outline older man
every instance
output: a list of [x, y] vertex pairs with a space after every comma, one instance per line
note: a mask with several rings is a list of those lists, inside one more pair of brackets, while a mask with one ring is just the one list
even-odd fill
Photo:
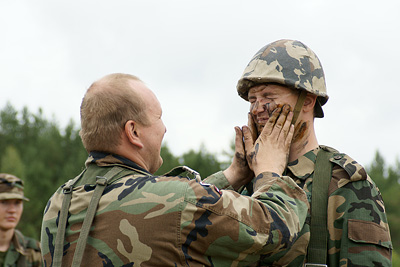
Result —
[[[138, 78], [125, 74], [111, 74], [93, 83], [86, 93], [81, 106], [81, 138], [89, 154], [85, 171], [59, 188], [49, 201], [44, 213], [41, 238], [45, 266], [179, 266], [243, 266], [257, 261], [261, 255], [272, 255], [290, 247], [303, 225], [308, 208], [308, 204], [305, 193], [288, 177], [281, 177], [286, 161], [288, 150], [294, 131], [291, 121], [293, 114], [288, 106], [281, 107], [273, 116], [254, 145], [247, 127], [243, 128], [246, 150], [250, 152], [252, 168], [257, 176], [252, 197], [242, 196], [233, 190], [248, 182], [248, 177], [240, 174], [240, 159], [244, 159], [243, 137], [241, 129], [237, 128], [236, 144], [239, 156], [224, 173], [201, 182], [197, 173], [187, 168], [175, 168], [170, 175], [158, 176], [151, 175], [161, 166], [160, 148], [166, 129], [163, 123], [161, 106], [153, 92]], [[187, 173], [192, 179], [182, 176]], [[266, 150], [275, 152], [271, 156]]]

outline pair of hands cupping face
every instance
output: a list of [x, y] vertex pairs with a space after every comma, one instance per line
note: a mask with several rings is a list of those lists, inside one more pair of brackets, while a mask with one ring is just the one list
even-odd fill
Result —
[[277, 107], [272, 113], [268, 121], [262, 130], [256, 140], [254, 134], [256, 127], [253, 117], [249, 115], [249, 125], [242, 128], [244, 149], [249, 167], [253, 171], [256, 176], [261, 173], [267, 171], [276, 173], [281, 176], [286, 167], [291, 143], [294, 131], [294, 126], [290, 123], [292, 122], [293, 114], [289, 105], [284, 105], [281, 107]]
[[265, 172], [273, 172], [281, 176], [286, 167], [291, 143], [294, 131], [294, 126], [290, 123], [292, 122], [293, 114], [289, 105], [284, 105], [274, 110], [258, 137], [256, 124], [250, 113], [248, 126], [239, 127], [235, 127], [236, 136], [235, 141], [235, 155], [232, 164], [224, 173], [231, 185], [236, 189], [250, 181], [253, 177]]

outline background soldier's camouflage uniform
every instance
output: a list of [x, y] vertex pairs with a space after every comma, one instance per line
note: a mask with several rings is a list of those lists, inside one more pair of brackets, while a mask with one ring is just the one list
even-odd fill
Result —
[[5, 256], [4, 261], [4, 266], [11, 267], [23, 266], [30, 267], [37, 267], [41, 266], [41, 256], [40, 245], [38, 241], [34, 239], [27, 237], [23, 236], [22, 233], [17, 230], [15, 230], [13, 238], [12, 237], [12, 242]]
[[[7, 251], [3, 252], [4, 253], [0, 258], [0, 266], [14, 267], [15, 266], [21, 266], [32, 267], [41, 266], [42, 261], [40, 247], [40, 243], [36, 240], [30, 237], [26, 237], [18, 230], [14, 229], [14, 233], [12, 237], [10, 245]], [[0, 201], [14, 200], [18, 199], [28, 201], [30, 200], [24, 196], [24, 182], [19, 178], [11, 174], [5, 173], [0, 173]]]
[[[329, 236], [328, 241], [328, 266], [391, 266], [391, 258], [392, 246], [387, 218], [383, 201], [379, 190], [361, 165], [346, 155], [337, 153], [331, 160], [333, 165], [332, 178], [329, 187], [328, 212], [327, 224]], [[324, 117], [321, 106], [327, 102], [328, 98], [322, 66], [316, 54], [304, 44], [295, 40], [279, 40], [265, 46], [256, 53], [244, 71], [242, 76], [237, 85], [238, 94], [244, 99], [248, 101], [248, 92], [250, 88], [258, 84], [273, 83], [281, 84], [296, 90], [303, 90], [318, 96], [315, 108], [315, 117]], [[262, 260], [261, 266], [302, 266], [306, 256], [310, 235], [309, 229], [310, 213], [298, 239], [292, 248]], [[307, 193], [311, 202], [311, 192], [316, 156], [318, 149], [307, 153], [295, 161], [289, 164], [285, 174], [291, 176]], [[326, 147], [329, 151], [336, 151]]]
[[[130, 161], [121, 157], [108, 155], [96, 152], [91, 154], [86, 164], [86, 171], [78, 182], [73, 192], [66, 233], [63, 262], [67, 267], [71, 263], [84, 216], [93, 191], [96, 176], [103, 176], [112, 166], [122, 166], [125, 170], [121, 178], [107, 186], [100, 201], [87, 243], [82, 266], [242, 266], [258, 260], [261, 254], [269, 253], [273, 254], [290, 247], [304, 223], [308, 207], [306, 195], [289, 177], [278, 178], [274, 173], [262, 173], [270, 179], [257, 179], [254, 188], [254, 198], [244, 197], [231, 190], [219, 190], [216, 186], [220, 188], [228, 188], [229, 184], [220, 172], [201, 182], [178, 176], [153, 176]], [[54, 243], [63, 195], [61, 187], [49, 201], [44, 214], [41, 239], [45, 266], [53, 264]]]

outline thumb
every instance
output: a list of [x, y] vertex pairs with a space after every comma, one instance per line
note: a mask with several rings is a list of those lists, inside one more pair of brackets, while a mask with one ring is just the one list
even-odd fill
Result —
[[252, 147], [253, 149], [254, 142], [251, 131], [250, 130], [247, 126], [243, 126], [242, 128], [243, 136], [244, 141], [245, 151], [251, 151]]
[[248, 116], [248, 126], [250, 131], [252, 135], [253, 141], [254, 141], [258, 138], [259, 132], [258, 134], [258, 129], [256, 125], [253, 117], [251, 113], [249, 111]]
[[235, 150], [236, 154], [238, 152], [244, 153], [243, 135], [242, 131], [239, 127], [235, 127], [235, 134], [236, 132], [235, 139]]

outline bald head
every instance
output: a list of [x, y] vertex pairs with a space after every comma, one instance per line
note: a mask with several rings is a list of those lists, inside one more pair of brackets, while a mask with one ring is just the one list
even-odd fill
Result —
[[87, 91], [82, 101], [81, 108], [81, 129], [80, 134], [84, 146], [88, 152], [93, 151], [100, 151], [113, 153], [115, 149], [120, 143], [120, 136], [124, 126], [128, 120], [133, 120], [140, 124], [147, 125], [148, 121], [146, 114], [146, 103], [143, 99], [143, 91], [149, 90], [140, 79], [135, 76], [127, 74], [116, 73], [108, 75], [93, 83]]

